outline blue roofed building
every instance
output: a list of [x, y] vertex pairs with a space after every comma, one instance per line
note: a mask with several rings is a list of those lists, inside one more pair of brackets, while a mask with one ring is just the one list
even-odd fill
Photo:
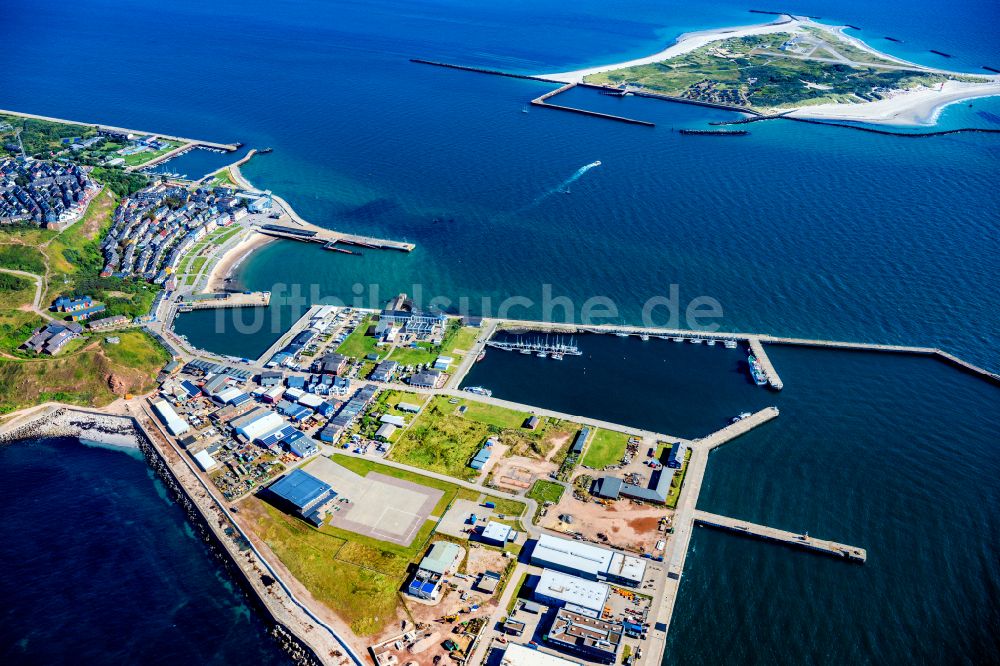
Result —
[[678, 442], [671, 447], [665, 462], [666, 467], [673, 469], [679, 469], [682, 467], [685, 460], [686, 448], [682, 443]]
[[277, 481], [268, 488], [269, 493], [276, 498], [283, 504], [311, 523], [317, 526], [321, 525], [325, 517], [329, 505], [338, 494], [328, 484], [300, 469], [295, 469]]
[[302, 458], [306, 458], [319, 452], [317, 445], [300, 431], [296, 431], [295, 434], [285, 440], [284, 444], [290, 452]]
[[415, 597], [428, 600], [437, 598], [440, 586], [444, 575], [455, 567], [462, 552], [458, 545], [450, 542], [439, 541], [433, 544], [430, 552], [421, 561], [414, 576], [407, 587], [407, 593]]

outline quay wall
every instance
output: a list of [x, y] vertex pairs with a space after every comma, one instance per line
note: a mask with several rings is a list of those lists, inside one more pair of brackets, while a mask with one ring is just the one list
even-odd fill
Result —
[[211, 519], [192, 500], [137, 420], [130, 416], [109, 414], [94, 410], [47, 403], [39, 409], [26, 410], [25, 418], [17, 418], [0, 429], [0, 444], [13, 444], [21, 440], [40, 437], [72, 437], [108, 445], [138, 449], [173, 499], [182, 509], [198, 535], [207, 545], [211, 553], [224, 567], [226, 572], [239, 586], [245, 597], [264, 618], [270, 627], [269, 633], [297, 664], [304, 666], [320, 665], [324, 663], [308, 645], [300, 639], [273, 614], [256, 589], [248, 575], [238, 564], [235, 553], [230, 551], [218, 526], [212, 524]]
[[525, 80], [531, 80], [545, 82], [562, 84], [563, 82], [538, 76], [513, 73], [489, 68], [461, 65], [417, 58], [411, 58], [410, 62], [414, 63], [434, 66], [458, 70]]

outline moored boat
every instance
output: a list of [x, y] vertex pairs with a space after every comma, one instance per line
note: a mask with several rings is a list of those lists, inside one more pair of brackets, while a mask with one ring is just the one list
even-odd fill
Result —
[[748, 356], [748, 361], [750, 369], [751, 375], [757, 385], [763, 385], [767, 384], [767, 379], [759, 360], [752, 354]]

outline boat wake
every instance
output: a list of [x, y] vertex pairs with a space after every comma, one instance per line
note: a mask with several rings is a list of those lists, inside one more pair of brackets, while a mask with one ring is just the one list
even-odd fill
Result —
[[579, 168], [568, 178], [555, 187], [545, 192], [528, 204], [514, 211], [513, 214], [523, 213], [534, 208], [551, 196], [558, 193], [571, 194], [570, 186], [590, 170], [602, 164], [600, 159]]

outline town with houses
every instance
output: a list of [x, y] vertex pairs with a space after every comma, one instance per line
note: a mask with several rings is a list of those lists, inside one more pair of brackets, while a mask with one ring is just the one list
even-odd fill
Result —
[[[245, 218], [248, 214], [247, 202], [236, 195], [231, 188], [217, 187], [211, 190], [200, 188], [190, 191], [182, 186], [157, 183], [125, 199], [115, 212], [113, 225], [102, 244], [105, 260], [102, 276], [134, 277], [146, 280], [172, 291], [177, 288], [176, 274], [181, 258], [200, 240], [220, 227], [227, 227]], [[256, 199], [248, 204], [255, 209], [258, 205]]]
[[87, 175], [85, 168], [71, 163], [62, 164], [42, 161], [27, 161], [12, 159], [0, 159], [0, 225], [21, 224], [31, 224], [51, 229], [61, 229], [78, 220], [100, 188]]

